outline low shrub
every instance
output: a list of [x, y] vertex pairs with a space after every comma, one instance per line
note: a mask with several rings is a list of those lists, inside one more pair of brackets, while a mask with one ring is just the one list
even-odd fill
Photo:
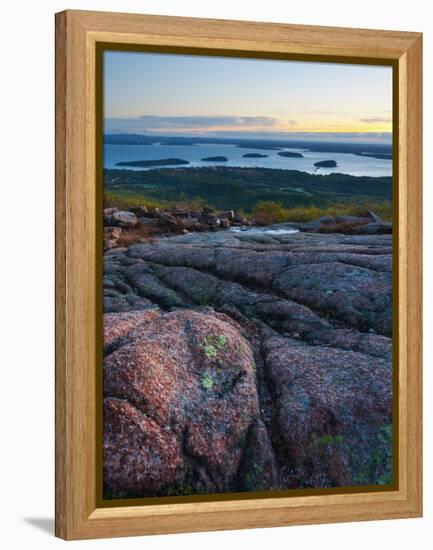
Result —
[[332, 206], [323, 207], [315, 206], [310, 206], [291, 208], [285, 208], [280, 202], [268, 201], [259, 201], [253, 211], [252, 216], [258, 225], [269, 225], [274, 223], [289, 222], [307, 222], [325, 216], [338, 216], [349, 215], [362, 217], [367, 215], [368, 211], [373, 212], [385, 220], [392, 221], [392, 205], [390, 201], [376, 202], [367, 201], [358, 204], [344, 203], [338, 203]]

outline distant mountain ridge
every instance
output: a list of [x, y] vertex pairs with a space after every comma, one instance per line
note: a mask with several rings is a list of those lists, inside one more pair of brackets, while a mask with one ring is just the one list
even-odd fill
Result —
[[381, 154], [392, 155], [392, 144], [386, 144], [347, 142], [344, 143], [328, 141], [319, 142], [306, 140], [288, 140], [229, 138], [187, 137], [160, 136], [137, 134], [105, 134], [103, 137], [104, 144], [121, 145], [151, 145], [155, 144], [168, 145], [218, 144], [224, 144], [235, 145], [242, 148], [265, 149], [263, 150], [290, 148], [305, 149], [315, 152], [337, 153], [372, 154]]

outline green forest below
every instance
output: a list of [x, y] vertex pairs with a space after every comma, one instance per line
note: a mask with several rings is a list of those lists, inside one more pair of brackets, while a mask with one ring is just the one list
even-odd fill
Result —
[[151, 207], [169, 207], [179, 205], [200, 208], [205, 205], [220, 210], [234, 209], [251, 216], [259, 209], [274, 210], [276, 221], [312, 219], [323, 214], [357, 214], [366, 210], [372, 210], [386, 219], [392, 219], [392, 177], [358, 177], [337, 173], [327, 175], [311, 174], [300, 171], [258, 168], [208, 167], [204, 168], [169, 168], [139, 171], [135, 170], [104, 169], [104, 193], [105, 205], [126, 208], [139, 204]]

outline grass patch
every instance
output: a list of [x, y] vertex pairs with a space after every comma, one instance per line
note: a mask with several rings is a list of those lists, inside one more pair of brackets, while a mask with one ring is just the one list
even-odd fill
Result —
[[149, 209], [153, 209], [157, 208], [161, 209], [180, 208], [187, 208], [193, 211], [201, 211], [206, 206], [211, 206], [200, 198], [187, 199], [187, 198], [180, 196], [178, 200], [171, 200], [155, 199], [147, 196], [141, 192], [136, 193], [128, 191], [117, 191], [109, 190], [104, 193], [104, 208], [117, 208], [120, 210], [126, 210], [132, 207], [143, 206]]
[[310, 206], [291, 208], [284, 208], [281, 202], [267, 201], [259, 201], [253, 211], [253, 216], [259, 225], [266, 225], [290, 221], [297, 222], [305, 222], [317, 219], [323, 216], [340, 216], [344, 215], [361, 216], [365, 216], [369, 210], [388, 221], [392, 221], [392, 205], [390, 201], [383, 201], [379, 202], [367, 201], [358, 204], [344, 203], [338, 203], [332, 206], [323, 207], [315, 206]]

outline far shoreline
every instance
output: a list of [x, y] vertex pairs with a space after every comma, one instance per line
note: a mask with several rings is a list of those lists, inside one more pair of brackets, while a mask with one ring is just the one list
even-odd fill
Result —
[[[314, 177], [319, 176], [323, 177], [332, 176], [342, 176], [350, 178], [366, 178], [374, 180], [379, 179], [392, 181], [393, 175], [381, 175], [373, 176], [365, 174], [356, 175], [349, 173], [334, 171], [327, 173], [322, 172], [317, 173], [318, 167], [312, 164], [311, 171], [288, 168], [276, 168], [256, 166], [230, 166], [224, 165], [220, 162], [214, 165], [205, 164], [197, 166], [188, 161], [184, 164], [174, 165], [156, 165], [143, 167], [143, 170], [138, 169], [140, 166], [134, 163], [145, 161], [130, 161], [128, 165], [116, 163], [115, 167], [103, 167], [103, 173], [118, 173], [119, 176], [128, 175], [125, 173], [133, 173], [152, 171], [161, 173], [165, 171], [169, 172], [173, 170], [178, 171], [188, 170], [189, 171], [206, 171], [210, 170], [217, 171], [238, 171], [251, 172], [252, 170], [273, 173], [282, 172], [280, 173], [301, 174]], [[156, 161], [149, 162], [158, 162], [158, 158]]]

